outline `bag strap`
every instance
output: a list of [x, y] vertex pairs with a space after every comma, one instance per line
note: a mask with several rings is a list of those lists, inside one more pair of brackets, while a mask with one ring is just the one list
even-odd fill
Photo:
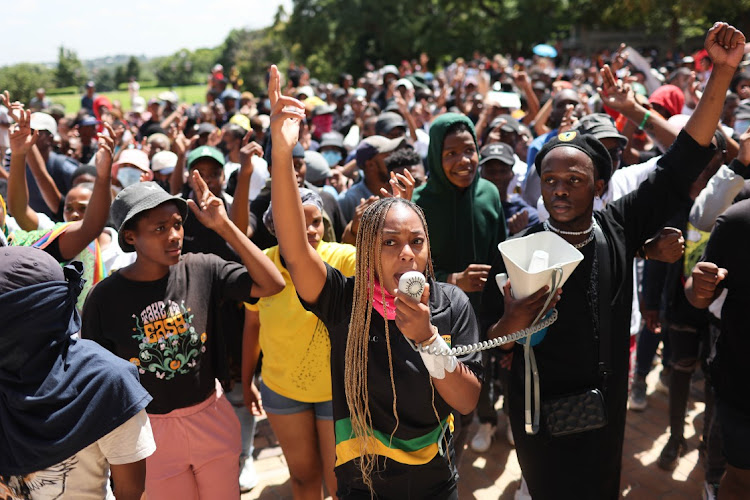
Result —
[[601, 227], [597, 222], [594, 226], [594, 233], [596, 244], [596, 252], [598, 264], [598, 276], [596, 277], [598, 285], [598, 331], [595, 331], [595, 337], [599, 345], [599, 358], [598, 362], [599, 374], [602, 380], [603, 388], [606, 387], [606, 380], [611, 371], [611, 339], [612, 277], [609, 247]]

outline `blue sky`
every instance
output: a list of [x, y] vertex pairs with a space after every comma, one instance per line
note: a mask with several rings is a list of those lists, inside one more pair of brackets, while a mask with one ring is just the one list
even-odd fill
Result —
[[0, 51], [0, 66], [24, 62], [44, 63], [56, 61], [58, 48], [62, 45], [75, 51], [82, 60], [121, 54], [155, 56], [168, 55], [182, 48], [192, 49], [218, 46], [233, 28], [258, 28], [270, 25], [279, 5], [284, 5], [287, 12], [291, 11], [292, 0], [122, 0], [118, 1], [62, 0], [8, 0], [3, 3], [2, 23], [3, 47]]

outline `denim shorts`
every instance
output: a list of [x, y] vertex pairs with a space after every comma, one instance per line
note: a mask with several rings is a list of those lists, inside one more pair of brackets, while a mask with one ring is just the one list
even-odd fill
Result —
[[260, 390], [263, 408], [268, 413], [283, 415], [287, 415], [301, 413], [310, 410], [314, 411], [316, 419], [321, 420], [333, 420], [332, 402], [331, 400], [315, 403], [302, 402], [288, 398], [271, 390], [267, 385], [261, 382]]
[[718, 412], [723, 451], [728, 464], [739, 469], [750, 470], [750, 416], [735, 408], [718, 397], [716, 405]]

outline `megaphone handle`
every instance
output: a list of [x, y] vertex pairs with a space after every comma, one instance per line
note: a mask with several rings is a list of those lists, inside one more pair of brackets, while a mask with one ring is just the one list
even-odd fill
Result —
[[549, 306], [557, 291], [562, 279], [563, 271], [561, 267], [556, 266], [553, 270], [551, 289], [543, 307], [535, 319], [531, 326], [508, 335], [489, 340], [467, 345], [459, 345], [452, 348], [443, 348], [433, 344], [427, 347], [418, 346], [411, 340], [407, 339], [413, 350], [436, 356], [456, 356], [463, 355], [492, 348], [528, 337], [548, 327], [556, 321], [558, 316], [557, 310], [553, 309], [551, 314], [540, 323], [540, 320]]

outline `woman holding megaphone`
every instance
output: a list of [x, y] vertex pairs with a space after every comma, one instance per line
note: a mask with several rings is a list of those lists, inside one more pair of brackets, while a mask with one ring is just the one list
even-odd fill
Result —
[[[413, 349], [417, 345], [469, 344], [478, 341], [478, 328], [471, 305], [459, 288], [433, 281], [427, 228], [421, 208], [397, 196], [383, 199], [371, 205], [363, 214], [358, 232], [356, 274], [349, 278], [324, 263], [305, 238], [303, 213], [292, 164], [291, 151], [298, 139], [300, 120], [304, 118], [304, 107], [299, 101], [281, 95], [278, 69], [271, 67], [269, 89], [272, 108], [271, 118], [274, 176], [272, 187], [272, 208], [280, 250], [303, 305], [318, 316], [328, 328], [331, 344], [332, 387], [336, 450], [336, 473], [339, 498], [379, 497], [457, 499], [457, 473], [452, 443], [453, 409], [465, 414], [475, 409], [480, 389], [481, 357], [477, 352], [466, 356], [433, 356]], [[422, 292], [414, 297], [399, 289], [399, 281], [410, 270], [428, 276]]]

